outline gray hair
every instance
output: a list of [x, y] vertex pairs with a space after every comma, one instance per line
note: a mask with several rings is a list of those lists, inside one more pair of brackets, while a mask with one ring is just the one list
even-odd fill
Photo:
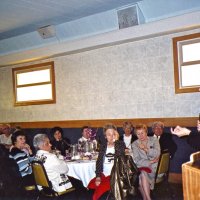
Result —
[[117, 131], [117, 127], [113, 124], [111, 123], [107, 123], [109, 124], [106, 124], [103, 128], [104, 137], [106, 135], [106, 131], [109, 129], [113, 129], [113, 130]]
[[132, 123], [129, 121], [125, 121], [123, 124], [123, 129], [127, 128], [125, 127], [130, 127], [132, 130], [134, 128]]
[[160, 121], [155, 121], [157, 122], [153, 122], [152, 127], [153, 130], [156, 126], [162, 127], [160, 128], [164, 129], [164, 123]]
[[35, 134], [33, 141], [33, 145], [36, 150], [36, 151], [40, 149], [41, 147], [42, 145], [43, 147], [45, 140], [49, 137], [45, 134], [37, 134], [36, 136]]

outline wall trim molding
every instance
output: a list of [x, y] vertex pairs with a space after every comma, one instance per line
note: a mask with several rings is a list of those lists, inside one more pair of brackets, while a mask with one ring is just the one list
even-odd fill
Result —
[[[198, 117], [177, 117], [175, 118], [144, 118], [124, 119], [99, 119], [93, 120], [95, 119], [81, 120], [74, 120], [54, 121], [43, 121], [25, 122], [5, 122], [7, 123], [11, 124], [12, 127], [16, 126], [20, 126], [22, 128], [51, 128], [55, 126], [59, 126], [63, 128], [80, 128], [83, 126], [87, 125], [93, 127], [102, 127], [107, 123], [112, 123], [119, 127], [121, 127], [124, 121], [130, 121], [135, 125], [141, 123], [143, 123], [150, 127], [151, 127], [152, 122], [157, 121], [162, 121], [165, 125], [167, 127], [173, 127], [177, 125], [183, 126], [186, 127], [196, 127]], [[2, 122], [2, 123], [6, 123], [4, 122]]]

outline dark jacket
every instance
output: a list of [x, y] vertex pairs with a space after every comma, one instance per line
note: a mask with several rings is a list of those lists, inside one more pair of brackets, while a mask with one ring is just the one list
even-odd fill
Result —
[[[102, 143], [100, 147], [98, 158], [96, 164], [96, 177], [100, 177], [101, 173], [103, 172], [103, 168], [104, 158], [106, 152], [107, 146], [107, 142], [103, 143]], [[122, 141], [119, 140], [115, 141], [115, 146], [114, 144], [115, 152], [114, 159], [116, 160], [117, 157], [124, 156], [125, 154], [125, 143]]]
[[[159, 141], [161, 149], [161, 152], [163, 152], [167, 150], [168, 151], [169, 151], [171, 158], [173, 157], [177, 149], [177, 146], [175, 142], [173, 141], [172, 134], [164, 132], [163, 132], [161, 136], [160, 137]], [[153, 136], [153, 133], [150, 135]]]
[[199, 152], [200, 148], [200, 133], [196, 132], [191, 132], [187, 139], [188, 144], [196, 150], [198, 150]]
[[66, 138], [63, 138], [63, 139], [59, 141], [53, 140], [51, 141], [52, 147], [52, 149], [56, 150], [54, 149], [61, 151], [61, 153], [64, 157], [66, 153], [64, 152], [70, 148], [70, 140]]
[[1, 195], [0, 200], [2, 196], [8, 196], [11, 198], [12, 196], [13, 200], [18, 195], [20, 195], [23, 190], [22, 184], [22, 180], [21, 176], [19, 172], [18, 166], [14, 160], [4, 156], [0, 156], [0, 197]]
[[117, 158], [112, 169], [111, 174], [110, 181], [111, 189], [112, 193], [116, 200], [123, 200], [127, 199], [128, 195], [133, 195], [133, 196], [137, 194], [137, 189], [139, 185], [139, 176], [140, 172], [137, 167], [132, 158], [130, 155], [125, 155], [127, 156], [122, 156]]

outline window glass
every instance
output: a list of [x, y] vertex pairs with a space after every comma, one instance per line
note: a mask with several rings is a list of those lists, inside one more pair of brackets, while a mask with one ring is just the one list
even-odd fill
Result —
[[183, 57], [183, 62], [195, 61], [200, 60], [200, 42], [198, 43], [191, 44], [187, 45], [183, 45], [182, 47]]
[[200, 64], [196, 64], [198, 65], [194, 65], [182, 66], [181, 69], [182, 85], [182, 87], [184, 87], [196, 86], [200, 85]]
[[31, 84], [34, 83], [45, 82], [50, 81], [50, 69], [44, 69], [46, 70], [41, 70], [30, 72], [26, 72], [17, 74], [17, 85]]
[[56, 102], [55, 95], [55, 83], [54, 66], [54, 62], [47, 62], [49, 63], [44, 63], [18, 68], [14, 68], [12, 69], [13, 75], [13, 79], [14, 95], [15, 101], [14, 105], [16, 106], [27, 105], [44, 104], [48, 103], [54, 103]]
[[17, 101], [29, 101], [45, 99], [52, 99], [51, 84], [45, 84], [47, 85], [42, 85], [26, 87], [17, 88]]

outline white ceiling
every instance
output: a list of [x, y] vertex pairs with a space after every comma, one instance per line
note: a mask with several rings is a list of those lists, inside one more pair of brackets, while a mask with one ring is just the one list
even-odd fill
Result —
[[[4, 55], [10, 53], [46, 45], [57, 41], [61, 42], [62, 41], [70, 40], [92, 35], [106, 32], [119, 29], [116, 17], [116, 11], [124, 7], [129, 7], [136, 4], [143, 15], [146, 24], [147, 23], [183, 14], [200, 10], [200, 0], [0, 0], [0, 55]], [[37, 29], [48, 25], [54, 25], [56, 29], [56, 37], [48, 39], [41, 39], [37, 31]]]

